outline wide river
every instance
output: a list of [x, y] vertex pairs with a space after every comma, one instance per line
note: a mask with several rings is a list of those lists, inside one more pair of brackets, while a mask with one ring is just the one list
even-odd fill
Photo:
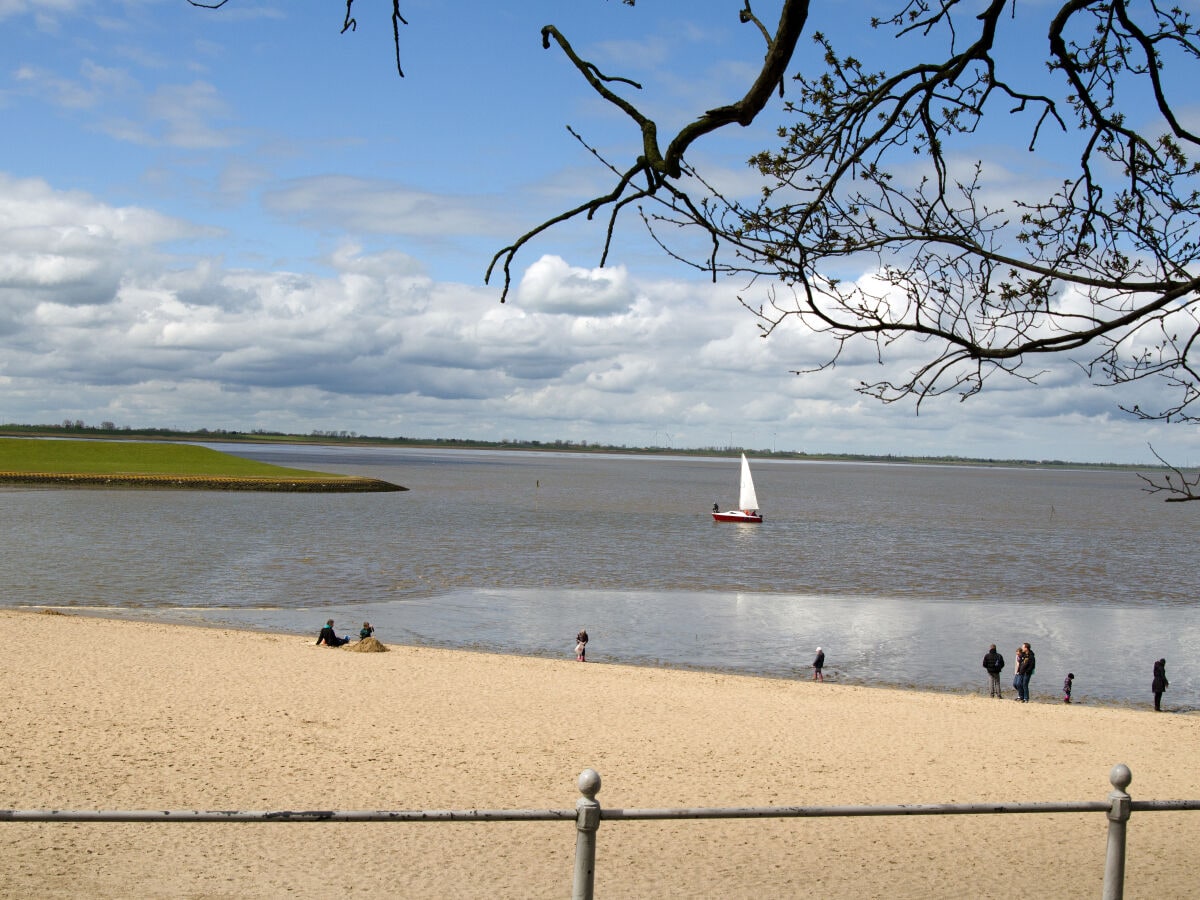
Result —
[[328, 616], [351, 635], [368, 619], [383, 642], [571, 658], [575, 631], [588, 628], [590, 660], [807, 678], [817, 645], [825, 648], [829, 680], [953, 691], [987, 691], [980, 659], [993, 641], [1010, 662], [1002, 680], [1010, 695], [1015, 646], [1029, 640], [1038, 656], [1033, 695], [1054, 700], [1068, 671], [1075, 673], [1076, 702], [1149, 705], [1152, 661], [1165, 656], [1171, 685], [1164, 702], [1171, 711], [1200, 708], [1200, 674], [1194, 665], [1200, 640], [1200, 504], [1164, 504], [1130, 472], [752, 460], [764, 524], [714, 524], [708, 510], [736, 503], [737, 459], [409, 449], [215, 445], [219, 449], [290, 466], [378, 477], [410, 488], [405, 493], [328, 495], [23, 488], [2, 488], [3, 606], [56, 608], [94, 614], [314, 635]]

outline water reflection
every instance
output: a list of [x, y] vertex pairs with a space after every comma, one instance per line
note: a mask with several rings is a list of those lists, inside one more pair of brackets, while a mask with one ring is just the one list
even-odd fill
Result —
[[330, 614], [349, 632], [366, 618], [385, 642], [571, 658], [574, 632], [585, 625], [590, 633], [589, 661], [730, 671], [786, 678], [807, 678], [817, 645], [827, 652], [826, 677], [832, 681], [979, 692], [987, 689], [981, 661], [989, 643], [996, 643], [1009, 662], [1004, 683], [1009, 694], [1016, 645], [1029, 640], [1038, 656], [1038, 668], [1031, 686], [1034, 696], [1055, 697], [1068, 670], [1076, 674], [1075, 702], [1148, 704], [1151, 665], [1159, 655], [1180, 663], [1172, 667], [1170, 709], [1196, 708], [1198, 681], [1185, 664], [1200, 637], [1200, 610], [1104, 607], [1055, 607], [1037, 603], [956, 604], [941, 601], [721, 592], [659, 592], [562, 590], [465, 590], [389, 603], [324, 604], [307, 608], [231, 608], [138, 610], [136, 617], [186, 623], [265, 629], [314, 636]]

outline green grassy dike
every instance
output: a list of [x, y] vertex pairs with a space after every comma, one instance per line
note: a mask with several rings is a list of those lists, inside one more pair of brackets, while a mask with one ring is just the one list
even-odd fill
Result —
[[407, 489], [381, 480], [286, 468], [239, 457], [205, 447], [168, 443], [146, 442], [0, 438], [0, 484], [120, 488], [229, 490], [295, 492], [363, 492], [402, 491]]

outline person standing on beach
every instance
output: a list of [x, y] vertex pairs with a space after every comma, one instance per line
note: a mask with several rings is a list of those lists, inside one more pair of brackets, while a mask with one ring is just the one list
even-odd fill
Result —
[[1017, 670], [1019, 678], [1018, 699], [1022, 702], [1029, 702], [1029, 683], [1035, 670], [1036, 662], [1035, 654], [1032, 650], [1030, 643], [1026, 642], [1021, 647]]
[[339, 647], [349, 642], [350, 637], [339, 638], [334, 631], [334, 620], [329, 618], [324, 628], [321, 629], [316, 644], [319, 645], [323, 643], [330, 647]]
[[813, 680], [815, 680], [823, 682], [823, 668], [825, 660], [825, 655], [821, 647], [816, 647], [816, 656], [812, 664], [813, 672]]
[[586, 662], [586, 648], [589, 638], [587, 630], [582, 627], [576, 636], [576, 657], [577, 661]]
[[1163, 694], [1169, 685], [1168, 679], [1165, 674], [1165, 658], [1157, 660], [1154, 664], [1153, 669], [1152, 689], [1154, 700], [1154, 707], [1155, 711], [1161, 711], [1161, 699]]
[[1071, 703], [1071, 699], [1074, 675], [1072, 673], [1068, 673], [1063, 685], [1063, 703]]
[[989, 674], [990, 681], [991, 697], [1002, 698], [1000, 679], [1000, 674], [1006, 664], [1003, 657], [997, 650], [996, 644], [992, 644], [983, 659], [982, 665]]

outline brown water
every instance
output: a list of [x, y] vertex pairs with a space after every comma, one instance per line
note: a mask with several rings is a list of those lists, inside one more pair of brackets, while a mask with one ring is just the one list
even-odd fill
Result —
[[411, 488], [404, 494], [298, 495], [15, 489], [0, 492], [0, 545], [6, 550], [3, 605], [68, 607], [101, 613], [314, 633], [329, 614], [351, 633], [368, 618], [383, 640], [550, 655], [566, 654], [581, 624], [593, 634], [590, 658], [804, 676], [817, 644], [824, 646], [836, 679], [973, 690], [983, 683], [979, 659], [992, 641], [1011, 659], [1017, 642], [1031, 640], [1040, 660], [1032, 689], [1055, 693], [1069, 667], [1076, 675], [1076, 699], [1143, 702], [1153, 659], [1166, 656], [1175, 706], [1196, 706], [1196, 681], [1187, 668], [1200, 634], [1200, 576], [1190, 564], [1200, 547], [1194, 504], [1164, 504], [1141, 491], [1139, 479], [1127, 472], [751, 461], [766, 522], [761, 526], [713, 524], [707, 511], [736, 500], [737, 460], [500, 452], [292, 447], [235, 447], [221, 448], [283, 464], [383, 478]]

